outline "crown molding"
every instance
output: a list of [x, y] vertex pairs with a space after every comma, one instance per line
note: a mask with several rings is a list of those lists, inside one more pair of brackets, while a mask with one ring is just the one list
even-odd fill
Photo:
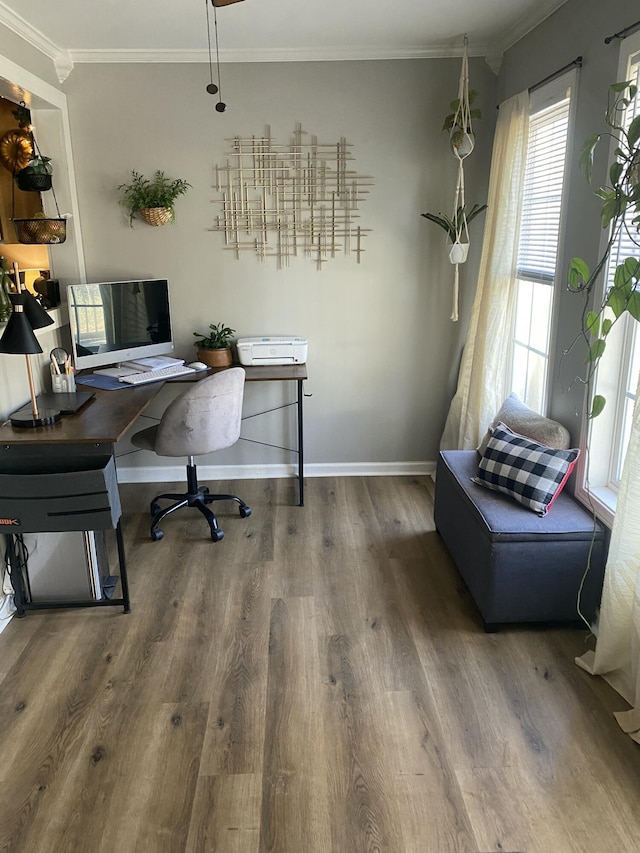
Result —
[[50, 58], [53, 62], [59, 82], [63, 83], [73, 68], [73, 64], [69, 51], [63, 49], [54, 43], [41, 32], [30, 24], [23, 18], [8, 7], [0, 0], [0, 22], [25, 41]]
[[488, 63], [493, 69], [496, 65], [499, 71], [502, 55], [554, 13], [568, 1], [566, 0], [538, 0], [534, 9], [518, 20], [514, 26], [504, 32], [488, 46], [486, 53]]
[[[445, 46], [430, 47], [418, 46], [400, 49], [391, 48], [387, 46], [330, 48], [256, 49], [220, 49], [220, 61], [224, 63], [243, 63], [386, 60], [436, 58], [448, 58], [462, 56], [462, 47], [457, 45], [455, 47]], [[183, 49], [156, 50], [152, 49], [124, 50], [70, 50], [69, 54], [73, 63], [203, 63], [209, 61], [208, 51], [204, 48], [195, 50]], [[484, 56], [485, 45], [474, 45], [474, 49], [469, 52], [469, 56]]]
[[[57, 45], [0, 0], [0, 23], [50, 58], [53, 62], [60, 83], [64, 82], [76, 63], [199, 63], [208, 61], [208, 53], [205, 49], [191, 50], [145, 50], [88, 49], [66, 50]], [[368, 47], [267, 49], [224, 49], [220, 51], [220, 62], [228, 63], [394, 60], [436, 58], [454, 58], [462, 56], [462, 47], [457, 39], [455, 44], [393, 48], [384, 45]], [[468, 55], [475, 57], [485, 57], [491, 69], [498, 73], [504, 53], [562, 6], [568, 0], [539, 0], [534, 10], [519, 20], [515, 25], [489, 44], [472, 44]]]

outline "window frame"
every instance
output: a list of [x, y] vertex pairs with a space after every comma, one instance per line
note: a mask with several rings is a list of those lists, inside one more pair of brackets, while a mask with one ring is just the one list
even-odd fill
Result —
[[[621, 431], [623, 398], [628, 390], [633, 338], [640, 343], [636, 321], [626, 314], [616, 325], [607, 338], [606, 362], [601, 361], [592, 382], [585, 390], [581, 436], [581, 443], [585, 450], [578, 459], [575, 496], [593, 511], [597, 517], [609, 527], [613, 524], [617, 502], [619, 480], [613, 466], [621, 470], [619, 456], [622, 436]], [[634, 59], [636, 64], [640, 63], [640, 31], [621, 42], [617, 81], [628, 79], [629, 66]], [[593, 397], [597, 393], [603, 393], [607, 401], [604, 411], [595, 419], [588, 419]], [[596, 290], [594, 304], [601, 304], [610, 283], [610, 260], [606, 272]], [[607, 458], [594, 459], [594, 445], [611, 448]], [[610, 233], [607, 229], [601, 236], [599, 257], [605, 252]], [[616, 140], [610, 139], [607, 163], [613, 162]], [[622, 365], [617, 372], [613, 367], [616, 362]]]
[[[506, 381], [505, 396], [514, 391], [514, 361], [515, 347], [520, 344], [516, 339], [516, 305], [520, 281], [527, 283], [540, 283], [553, 289], [550, 303], [550, 314], [548, 322], [548, 335], [546, 347], [544, 389], [540, 414], [547, 415], [553, 382], [551, 366], [554, 363], [558, 323], [558, 307], [562, 289], [556, 286], [562, 279], [562, 263], [568, 213], [568, 203], [571, 166], [569, 152], [573, 150], [573, 136], [577, 98], [578, 68], [573, 68], [555, 79], [530, 92], [529, 118], [568, 97], [569, 103], [561, 201], [558, 228], [558, 237], [554, 275], [552, 281], [545, 283], [538, 279], [519, 279], [517, 268], [514, 272], [515, 280], [515, 294], [512, 328], [508, 349], [509, 369]], [[527, 347], [527, 352], [538, 352], [535, 348]]]

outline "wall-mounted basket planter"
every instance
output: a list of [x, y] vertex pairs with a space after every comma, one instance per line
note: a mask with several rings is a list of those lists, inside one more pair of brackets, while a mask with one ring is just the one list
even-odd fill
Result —
[[66, 218], [41, 218], [23, 219], [12, 219], [15, 229], [18, 242], [24, 244], [60, 244], [65, 242], [66, 238]]
[[150, 208], [144, 208], [137, 211], [141, 218], [150, 225], [155, 226], [162, 226], [172, 221], [172, 213], [169, 208], [161, 207], [152, 207]]

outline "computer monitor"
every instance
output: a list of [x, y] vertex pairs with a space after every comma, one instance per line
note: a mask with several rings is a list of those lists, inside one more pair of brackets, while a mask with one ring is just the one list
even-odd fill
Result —
[[174, 351], [170, 313], [168, 280], [163, 279], [74, 284], [68, 286], [67, 292], [75, 370], [100, 367], [146, 357], [168, 354]]

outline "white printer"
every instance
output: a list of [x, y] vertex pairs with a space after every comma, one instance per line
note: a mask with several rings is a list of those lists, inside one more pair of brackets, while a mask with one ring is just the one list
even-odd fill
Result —
[[248, 366], [253, 365], [302, 364], [306, 363], [308, 350], [308, 341], [304, 338], [293, 336], [265, 336], [261, 337], [239, 338], [236, 345], [240, 364]]

